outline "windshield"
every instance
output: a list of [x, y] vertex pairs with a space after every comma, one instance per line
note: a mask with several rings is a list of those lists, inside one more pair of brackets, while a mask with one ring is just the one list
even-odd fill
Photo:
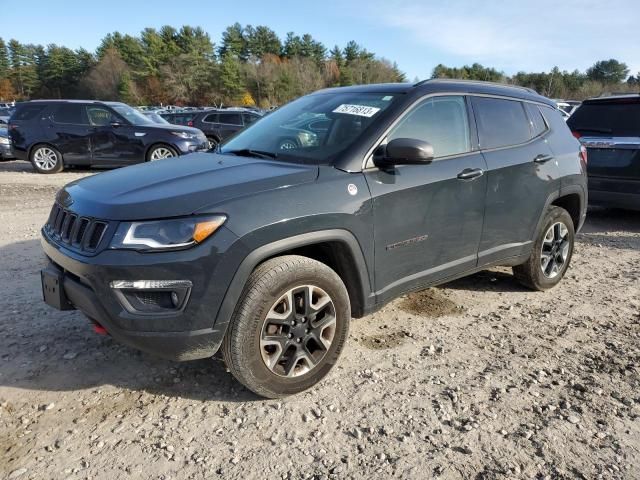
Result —
[[120, 105], [111, 105], [112, 108], [129, 122], [134, 125], [149, 125], [154, 123], [153, 121], [137, 110], [127, 105], [118, 104]]
[[357, 141], [366, 130], [394, 100], [395, 96], [382, 93], [337, 92], [315, 94], [303, 97], [284, 106], [257, 121], [225, 143], [221, 149], [221, 153], [254, 152], [280, 160], [316, 164], [330, 164], [336, 156]]

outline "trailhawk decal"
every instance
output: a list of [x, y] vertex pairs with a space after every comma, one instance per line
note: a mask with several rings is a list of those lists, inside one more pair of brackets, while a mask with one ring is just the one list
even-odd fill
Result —
[[359, 116], [367, 117], [371, 117], [377, 113], [381, 108], [376, 107], [361, 105], [343, 104], [333, 110], [333, 113], [340, 113]]

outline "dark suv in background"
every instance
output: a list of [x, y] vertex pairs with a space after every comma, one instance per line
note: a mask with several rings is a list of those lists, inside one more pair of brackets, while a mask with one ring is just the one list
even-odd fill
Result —
[[38, 173], [54, 173], [62, 171], [65, 166], [81, 165], [85, 166], [114, 167], [171, 157], [208, 149], [207, 139], [201, 131], [191, 127], [157, 124], [138, 111], [123, 103], [73, 100], [45, 100], [20, 103], [11, 118], [9, 127], [14, 157], [30, 161]]
[[234, 134], [261, 118], [261, 114], [246, 110], [224, 110], [209, 110], [196, 113], [191, 119], [189, 124], [194, 127], [204, 132], [209, 142], [209, 147], [213, 148]]
[[590, 204], [628, 209], [640, 210], [640, 94], [593, 98], [585, 101], [581, 105], [567, 121], [574, 135], [587, 148], [589, 156], [588, 172], [589, 198]]
[[[175, 360], [211, 357], [220, 347], [229, 370], [250, 389], [269, 398], [291, 394], [310, 388], [332, 369], [347, 341], [350, 319], [367, 315], [400, 295], [458, 278], [495, 265], [511, 266], [518, 281], [535, 290], [553, 288], [568, 270], [576, 233], [584, 222], [587, 202], [585, 150], [571, 134], [554, 103], [528, 89], [473, 82], [434, 80], [414, 84], [385, 84], [323, 90], [290, 102], [234, 136], [214, 153], [195, 153], [178, 162], [156, 162], [101, 174], [69, 184], [59, 192], [42, 233], [42, 245], [51, 264], [41, 273], [45, 302], [59, 309], [79, 309], [91, 319], [96, 329], [130, 345]], [[316, 131], [302, 144], [280, 149], [282, 139], [290, 138], [292, 129]]]

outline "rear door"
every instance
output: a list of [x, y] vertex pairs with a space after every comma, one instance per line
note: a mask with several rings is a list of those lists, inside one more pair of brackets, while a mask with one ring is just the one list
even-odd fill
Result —
[[48, 131], [46, 135], [63, 156], [65, 164], [70, 164], [87, 165], [91, 163], [91, 136], [92, 130], [87, 118], [84, 105], [79, 103], [65, 103], [54, 105], [51, 120], [45, 127]]
[[585, 101], [567, 122], [574, 134], [588, 150], [588, 162], [587, 169], [590, 190], [635, 194], [640, 194], [640, 124], [640, 97]]
[[[504, 259], [525, 254], [530, 250], [536, 227], [548, 198], [554, 190], [560, 190], [558, 166], [547, 141], [548, 127], [539, 116], [530, 118], [524, 102], [504, 98], [473, 96], [472, 102], [478, 129], [480, 148], [487, 163], [488, 170], [485, 218], [479, 250], [479, 264], [483, 265]], [[538, 107], [534, 104], [530, 112], [535, 112]]]
[[401, 165], [391, 169], [368, 168], [365, 174], [372, 196], [374, 209], [375, 277], [379, 300], [383, 301], [405, 291], [475, 268], [477, 261], [477, 251], [482, 229], [486, 188], [485, 163], [483, 157], [475, 148], [467, 103], [464, 96], [448, 95], [427, 98], [411, 109], [387, 135], [386, 142], [398, 138], [412, 138], [430, 142], [434, 148], [435, 159], [427, 165]]

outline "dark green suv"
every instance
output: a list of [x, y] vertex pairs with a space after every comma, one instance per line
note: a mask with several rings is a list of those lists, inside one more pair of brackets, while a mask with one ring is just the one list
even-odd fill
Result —
[[[571, 260], [575, 234], [584, 222], [587, 200], [584, 152], [551, 101], [527, 89], [475, 82], [433, 80], [414, 84], [373, 85], [325, 90], [300, 98], [257, 121], [212, 153], [199, 153], [126, 168], [71, 183], [60, 191], [42, 233], [42, 246], [51, 263], [41, 274], [45, 302], [59, 309], [80, 309], [91, 319], [96, 329], [132, 346], [170, 359], [185, 360], [212, 356], [220, 347], [229, 369], [244, 385], [262, 396], [277, 397], [300, 392], [321, 380], [336, 362], [347, 340], [350, 318], [365, 316], [401, 294], [441, 283], [496, 265], [512, 266], [517, 280], [538, 291], [558, 284]], [[294, 132], [295, 143], [282, 147]]]

